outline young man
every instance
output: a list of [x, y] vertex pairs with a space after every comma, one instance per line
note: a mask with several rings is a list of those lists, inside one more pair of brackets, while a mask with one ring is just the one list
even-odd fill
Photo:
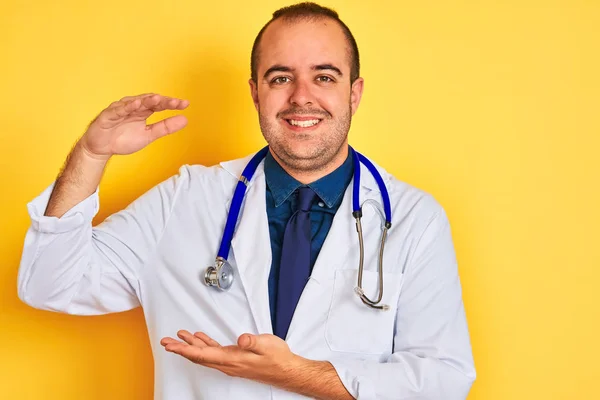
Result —
[[[252, 156], [213, 167], [183, 166], [179, 172], [94, 228], [90, 223], [98, 208], [97, 190], [104, 168], [112, 155], [135, 153], [156, 139], [179, 130], [188, 123], [181, 114], [146, 127], [146, 119], [156, 111], [186, 109], [188, 101], [153, 94], [125, 97], [101, 112], [72, 151], [61, 177], [28, 205], [32, 224], [27, 234], [19, 276], [19, 297], [36, 308], [83, 315], [124, 311], [142, 305], [156, 362], [156, 399], [287, 399], [307, 397], [323, 399], [465, 399], [475, 375], [450, 229], [444, 211], [432, 197], [399, 181], [375, 165], [382, 182], [371, 169], [355, 162], [359, 156], [348, 146], [350, 122], [360, 103], [364, 81], [359, 76], [359, 57], [355, 39], [334, 11], [309, 2], [280, 9], [258, 35], [252, 53], [250, 88], [268, 150], [255, 164], [257, 168], [252, 177], [241, 176]], [[213, 263], [229, 213], [241, 210], [233, 222], [235, 229], [223, 257], [232, 268], [230, 276], [217, 272], [215, 282], [228, 286], [225, 290], [205, 285], [205, 268]], [[359, 278], [360, 251], [352, 205], [356, 191], [363, 206], [364, 262]], [[380, 273], [379, 254], [382, 235], [378, 208], [392, 214]], [[235, 193], [237, 182], [245, 192], [243, 203]], [[359, 279], [366, 298], [355, 291]], [[386, 192], [390, 200], [389, 211], [383, 205]]]

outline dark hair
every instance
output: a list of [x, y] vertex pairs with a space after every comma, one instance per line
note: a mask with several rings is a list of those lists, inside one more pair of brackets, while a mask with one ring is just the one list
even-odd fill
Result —
[[351, 65], [350, 80], [352, 84], [360, 75], [360, 64], [358, 46], [350, 30], [339, 17], [337, 12], [332, 9], [310, 2], [304, 2], [281, 8], [274, 12], [270, 21], [265, 24], [256, 37], [252, 48], [251, 57], [251, 77], [254, 82], [257, 82], [257, 68], [259, 56], [258, 48], [264, 32], [269, 25], [274, 21], [281, 18], [288, 21], [292, 21], [304, 19], [311, 20], [322, 18], [328, 18], [337, 22], [341, 27], [350, 47], [350, 59]]

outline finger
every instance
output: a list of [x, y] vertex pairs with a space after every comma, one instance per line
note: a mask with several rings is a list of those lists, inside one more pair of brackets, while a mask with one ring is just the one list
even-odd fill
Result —
[[155, 140], [168, 134], [171, 134], [183, 128], [187, 125], [187, 118], [182, 115], [178, 115], [160, 121], [156, 123], [149, 125], [146, 127], [149, 138], [149, 142]]
[[197, 332], [193, 335], [197, 338], [201, 340], [209, 346], [214, 347], [221, 347], [221, 346], [218, 342], [211, 338], [206, 334], [202, 332]]
[[105, 110], [105, 115], [107, 119], [112, 121], [121, 119], [125, 117], [133, 112], [139, 108], [142, 103], [142, 99], [137, 99], [124, 102], [117, 102]]
[[153, 94], [153, 95], [145, 97], [141, 99], [142, 103], [142, 107], [146, 109], [154, 109], [160, 102], [162, 98], [163, 97], [157, 94]]
[[185, 343], [177, 343], [165, 346], [165, 350], [182, 356], [195, 363], [205, 365], [209, 364], [217, 366], [230, 364], [234, 361], [234, 357], [232, 355], [225, 352], [220, 348], [212, 347], [201, 347], [191, 346]]
[[142, 106], [150, 110], [155, 111], [161, 111], [167, 109], [168, 104], [173, 98], [167, 96], [163, 96], [157, 94], [149, 96], [142, 99]]
[[188, 107], [190, 103], [189, 100], [188, 100], [182, 99], [184, 100], [180, 100], [178, 105], [177, 108], [178, 110], [182, 110]]
[[185, 109], [189, 104], [189, 100], [178, 99], [165, 96], [155, 95], [143, 99], [143, 107], [153, 111], [174, 110], [181, 110]]
[[181, 343], [181, 341], [174, 339], [170, 337], [166, 337], [162, 339], [161, 338], [160, 344], [164, 346], [168, 345], [169, 344], [174, 344]]
[[145, 94], [141, 94], [133, 96], [129, 96], [123, 97], [120, 101], [122, 102], [126, 102], [135, 99], [140, 98], [140, 99], [151, 96], [156, 95], [153, 93], [143, 93]]
[[199, 348], [203, 348], [208, 346], [205, 342], [191, 334], [191, 333], [185, 330], [181, 330], [177, 332], [177, 336], [188, 344]]
[[175, 110], [181, 109], [179, 107], [179, 106], [182, 101], [182, 100], [177, 99], [173, 98], [165, 97], [160, 100], [160, 101], [156, 106], [151, 109], [154, 111]]

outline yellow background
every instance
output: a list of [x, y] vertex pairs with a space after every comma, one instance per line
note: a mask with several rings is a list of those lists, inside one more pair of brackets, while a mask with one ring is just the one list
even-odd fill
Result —
[[[599, 141], [600, 79], [600, 2], [592, 0], [536, 1], [329, 1], [322, 3], [336, 8], [355, 34], [361, 51], [365, 93], [351, 130], [351, 144], [405, 181], [432, 193], [447, 210], [452, 224], [478, 376], [468, 399], [600, 399], [600, 321], [600, 192]], [[182, 163], [210, 164], [248, 154], [264, 144], [248, 89], [250, 47], [257, 32], [284, 1], [70, 1], [20, 1], [4, 3], [0, 15], [0, 211], [0, 399], [151, 399], [153, 382], [152, 360], [141, 310], [99, 317], [75, 317], [34, 310], [21, 303], [16, 296], [16, 277], [24, 235], [29, 223], [25, 205], [54, 179], [71, 147], [99, 111], [120, 97], [151, 91], [191, 100], [186, 130], [155, 143], [136, 155], [112, 159], [101, 186], [101, 210], [95, 222], [122, 208], [147, 189], [175, 172]]]

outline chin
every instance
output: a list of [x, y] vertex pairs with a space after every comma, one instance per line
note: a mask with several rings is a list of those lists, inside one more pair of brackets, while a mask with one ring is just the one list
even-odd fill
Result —
[[329, 149], [321, 143], [291, 142], [293, 143], [288, 142], [279, 146], [274, 144], [272, 147], [275, 153], [282, 163], [298, 171], [309, 171], [318, 170], [322, 168], [331, 161], [332, 156]]
[[287, 157], [299, 160], [308, 160], [315, 159], [321, 157], [326, 151], [323, 145], [312, 140], [292, 140], [283, 145], [282, 148]]

